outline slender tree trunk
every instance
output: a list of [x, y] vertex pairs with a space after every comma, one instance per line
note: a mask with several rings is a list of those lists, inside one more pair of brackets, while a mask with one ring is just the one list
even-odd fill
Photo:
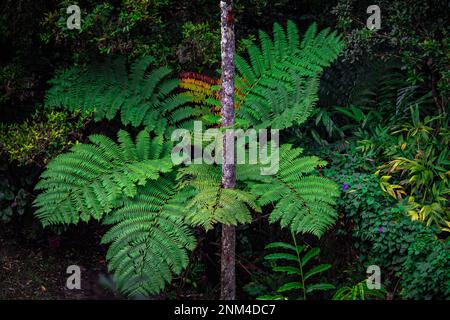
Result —
[[[233, 0], [220, 0], [221, 16], [221, 67], [222, 71], [221, 80], [221, 105], [222, 127], [228, 127], [233, 126], [235, 118], [234, 113], [234, 79], [235, 73], [234, 58], [235, 44], [233, 14], [232, 8], [233, 4]], [[236, 239], [234, 226], [222, 225], [221, 278], [221, 300], [232, 300], [236, 298], [235, 254], [235, 245]], [[234, 188], [236, 183], [236, 169], [234, 157], [231, 162], [227, 155], [231, 152], [234, 154], [234, 136], [232, 132], [225, 132], [223, 143], [222, 166], [222, 186], [225, 188]]]

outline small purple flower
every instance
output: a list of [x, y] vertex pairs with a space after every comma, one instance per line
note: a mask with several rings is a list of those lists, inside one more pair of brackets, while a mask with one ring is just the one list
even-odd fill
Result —
[[378, 229], [378, 232], [383, 233], [384, 233], [384, 229], [381, 225]]
[[342, 186], [343, 190], [348, 190], [349, 189], [349, 185], [346, 183], [345, 182]]

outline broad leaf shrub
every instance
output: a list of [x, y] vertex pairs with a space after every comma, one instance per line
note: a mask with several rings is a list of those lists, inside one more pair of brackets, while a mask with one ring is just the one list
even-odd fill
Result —
[[401, 277], [402, 295], [405, 299], [427, 300], [434, 299], [450, 299], [450, 248], [449, 244], [427, 235], [418, 235], [418, 236], [409, 248], [407, 257], [403, 264]]
[[407, 299], [444, 299], [448, 297], [449, 285], [449, 266], [450, 252], [448, 244], [438, 238], [439, 229], [432, 226], [428, 227], [421, 222], [412, 220], [408, 215], [409, 205], [407, 201], [397, 202], [381, 190], [378, 177], [370, 172], [376, 169], [375, 164], [361, 165], [365, 163], [365, 156], [355, 159], [353, 151], [349, 150], [349, 154], [344, 157], [349, 161], [342, 161], [342, 154], [335, 154], [336, 163], [330, 167], [323, 170], [324, 175], [336, 179], [341, 189], [341, 195], [338, 199], [338, 211], [345, 213], [345, 220], [352, 225], [351, 232], [355, 241], [354, 246], [358, 251], [360, 263], [365, 266], [374, 264], [380, 266], [383, 274], [383, 283], [389, 287], [394, 287], [399, 278], [400, 288], [396, 293]]
[[90, 112], [84, 112], [76, 111], [72, 113], [66, 111], [55, 110], [51, 111], [45, 110], [39, 110], [29, 119], [20, 124], [12, 123], [13, 124], [0, 123], [0, 154], [5, 155], [9, 162], [16, 164], [20, 166], [33, 165], [44, 166], [53, 158], [76, 143], [82, 136], [82, 130], [90, 120], [91, 116]]

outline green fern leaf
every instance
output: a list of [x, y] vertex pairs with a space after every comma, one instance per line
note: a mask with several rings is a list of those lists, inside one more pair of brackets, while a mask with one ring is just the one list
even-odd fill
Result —
[[92, 218], [99, 219], [114, 208], [120, 205], [125, 198], [135, 196], [137, 191], [137, 185], [143, 185], [149, 180], [156, 180], [161, 173], [170, 171], [172, 167], [172, 162], [167, 154], [158, 154], [158, 157], [150, 157], [150, 146], [152, 142], [149, 137], [147, 132], [141, 132], [135, 145], [128, 133], [122, 130], [118, 134], [120, 145], [106, 137], [99, 135], [90, 136], [91, 144], [77, 144], [67, 153], [59, 156], [50, 162], [35, 189], [44, 191], [36, 199], [33, 205], [37, 207], [36, 215], [44, 225], [60, 223], [64, 224], [77, 223], [80, 219], [87, 222]]
[[102, 243], [110, 244], [107, 255], [109, 271], [113, 272], [115, 281], [120, 291], [130, 296], [142, 295], [146, 296], [159, 293], [164, 287], [166, 283], [170, 283], [174, 275], [178, 275], [188, 264], [187, 250], [193, 250], [196, 244], [195, 239], [185, 220], [185, 201], [191, 191], [187, 189], [181, 191], [177, 189], [173, 175], [165, 175], [156, 180], [149, 181], [145, 186], [139, 188], [135, 197], [127, 200], [122, 207], [113, 211], [104, 218], [104, 223], [113, 227], [103, 236]]
[[45, 105], [50, 108], [62, 107], [72, 111], [80, 109], [94, 111], [94, 120], [99, 121], [105, 118], [113, 119], [119, 111], [121, 120], [126, 125], [130, 124], [135, 127], [146, 126], [149, 132], [166, 133], [176, 127], [183, 127], [191, 118], [193, 113], [187, 112], [187, 106], [192, 101], [192, 97], [183, 93], [175, 93], [180, 80], [168, 78], [173, 70], [167, 67], [162, 67], [149, 71], [149, 66], [154, 63], [154, 58], [146, 56], [139, 59], [130, 65], [130, 74], [127, 73], [126, 62], [124, 58], [108, 59], [104, 62], [92, 64], [85, 68], [74, 67], [59, 74], [50, 81], [51, 87], [46, 94]]

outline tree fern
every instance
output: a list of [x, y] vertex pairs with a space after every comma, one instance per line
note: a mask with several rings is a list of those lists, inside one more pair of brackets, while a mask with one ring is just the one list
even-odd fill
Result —
[[[127, 295], [148, 295], [157, 293], [188, 264], [187, 252], [196, 244], [187, 225], [199, 225], [209, 229], [216, 223], [231, 225], [250, 222], [252, 211], [261, 212], [260, 206], [275, 205], [270, 217], [271, 222], [278, 221], [295, 232], [305, 232], [321, 236], [337, 218], [333, 207], [337, 193], [337, 186], [327, 179], [312, 175], [313, 171], [325, 163], [315, 157], [300, 157], [301, 151], [285, 144], [281, 147], [278, 173], [272, 176], [261, 176], [259, 165], [239, 166], [238, 177], [247, 187], [243, 190], [222, 188], [219, 167], [208, 165], [190, 165], [179, 170], [176, 179], [169, 156], [170, 146], [163, 141], [163, 134], [178, 126], [188, 126], [195, 113], [189, 102], [217, 98], [211, 87], [203, 82], [185, 81], [185, 88], [195, 93], [173, 93], [179, 84], [178, 80], [168, 79], [171, 70], [164, 67], [146, 71], [154, 59], [146, 57], [138, 60], [128, 68], [124, 59], [111, 60], [84, 68], [75, 68], [67, 70], [52, 80], [53, 87], [46, 94], [47, 107], [64, 107], [70, 110], [83, 109], [95, 109], [96, 119], [112, 119], [119, 111], [123, 124], [147, 127], [134, 141], [126, 131], [119, 131], [117, 143], [104, 136], [94, 135], [90, 137], [92, 144], [80, 144], [73, 147], [70, 152], [54, 159], [43, 174], [36, 188], [43, 191], [35, 200], [36, 214], [44, 225], [60, 223], [66, 224], [103, 218], [103, 222], [111, 227], [101, 241], [110, 244], [107, 257], [109, 267], [120, 290]], [[307, 31], [301, 43], [294, 23], [289, 22], [286, 31], [279, 25], [275, 24], [273, 40], [266, 33], [260, 32], [260, 46], [248, 45], [249, 62], [239, 56], [235, 61], [240, 75], [236, 80], [237, 86], [238, 124], [264, 128], [285, 128], [304, 122], [317, 99], [318, 81], [321, 70], [337, 56], [342, 47], [339, 37], [327, 30], [318, 33], [314, 25]], [[150, 141], [149, 136], [154, 131], [158, 137]]]
[[163, 176], [156, 180], [149, 181], [145, 186], [139, 187], [136, 196], [125, 201], [124, 206], [112, 212], [104, 219], [104, 223], [113, 227], [102, 237], [102, 243], [111, 243], [107, 255], [109, 270], [113, 272], [115, 281], [120, 291], [128, 295], [139, 295], [146, 296], [158, 293], [166, 284], [171, 282], [173, 274], [179, 274], [188, 264], [187, 250], [192, 250], [196, 242], [185, 220], [185, 201], [190, 195], [189, 189], [179, 192], [172, 174]]
[[237, 178], [247, 183], [250, 189], [250, 193], [258, 196], [257, 203], [262, 206], [273, 204], [274, 208], [269, 217], [270, 222], [279, 222], [283, 227], [287, 227], [295, 233], [309, 233], [319, 237], [323, 235], [335, 222], [338, 214], [334, 208], [338, 194], [337, 184], [329, 179], [313, 174], [316, 168], [323, 166], [327, 163], [314, 156], [300, 157], [302, 149], [293, 147], [289, 144], [283, 144], [280, 148], [279, 170], [274, 176], [260, 175], [259, 167], [254, 165], [238, 165]]
[[45, 191], [36, 198], [34, 204], [37, 208], [36, 215], [44, 225], [59, 223], [76, 223], [80, 220], [87, 221], [92, 218], [99, 219], [106, 213], [119, 205], [127, 197], [133, 197], [137, 192], [137, 185], [144, 185], [149, 180], [157, 179], [160, 173], [170, 171], [172, 166], [168, 152], [161, 147], [162, 141], [157, 139], [150, 141], [148, 132], [144, 130], [139, 134], [135, 144], [128, 133], [121, 130], [118, 134], [118, 144], [103, 135], [92, 135], [88, 138], [94, 144], [77, 144], [68, 153], [60, 155], [50, 162], [45, 172], [41, 175], [41, 179], [35, 189]]
[[323, 68], [328, 66], [339, 54], [343, 48], [343, 44], [339, 36], [327, 29], [318, 33], [316, 25], [311, 25], [300, 43], [298, 35], [298, 29], [292, 21], [288, 21], [286, 31], [278, 24], [274, 24], [273, 39], [263, 32], [259, 34], [260, 47], [254, 44], [247, 45], [249, 61], [240, 56], [236, 57], [236, 67], [238, 71], [236, 86], [242, 94], [237, 96], [237, 104], [241, 106], [237, 111], [237, 116], [246, 120], [249, 124], [258, 128], [264, 128], [269, 127], [281, 129], [304, 122], [317, 101], [317, 97], [319, 77]]
[[159, 134], [178, 126], [188, 126], [195, 109], [187, 104], [193, 100], [192, 96], [184, 93], [174, 93], [179, 85], [179, 80], [169, 78], [172, 69], [165, 67], [160, 67], [148, 72], [148, 68], [155, 60], [151, 57], [142, 57], [130, 65], [130, 72], [127, 71], [127, 66], [123, 58], [109, 59], [102, 63], [90, 65], [86, 68], [75, 67], [63, 72], [50, 81], [53, 86], [47, 91], [45, 103], [47, 107], [63, 107], [72, 111], [77, 109], [95, 110], [95, 120], [113, 119], [119, 111], [122, 124], [136, 126], [144, 125], [148, 131], [154, 131]]

